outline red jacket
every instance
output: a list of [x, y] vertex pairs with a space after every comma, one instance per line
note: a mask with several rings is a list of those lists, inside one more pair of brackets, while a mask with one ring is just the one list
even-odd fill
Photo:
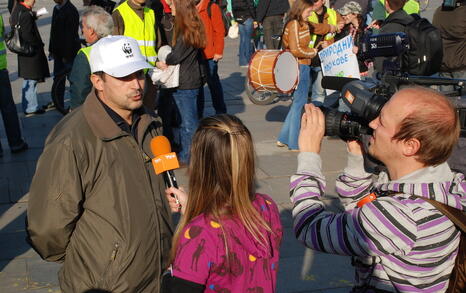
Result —
[[223, 55], [224, 45], [224, 41], [225, 31], [222, 19], [221, 11], [218, 5], [214, 4], [211, 5], [211, 19], [209, 16], [207, 9], [210, 0], [202, 0], [197, 6], [198, 11], [205, 28], [207, 43], [204, 53], [206, 59], [212, 59], [214, 56], [214, 54], [218, 54]]

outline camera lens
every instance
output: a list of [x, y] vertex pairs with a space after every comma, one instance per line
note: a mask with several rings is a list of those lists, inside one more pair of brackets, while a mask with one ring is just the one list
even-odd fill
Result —
[[325, 115], [325, 136], [338, 136], [344, 140], [358, 140], [362, 134], [371, 134], [371, 129], [366, 125], [362, 119], [348, 114], [349, 113], [340, 112], [336, 110], [330, 110], [322, 107], [321, 109]]

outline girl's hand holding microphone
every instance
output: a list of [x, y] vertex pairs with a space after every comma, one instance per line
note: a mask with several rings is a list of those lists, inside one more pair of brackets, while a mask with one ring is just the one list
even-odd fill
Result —
[[182, 214], [184, 214], [186, 207], [187, 200], [188, 196], [184, 190], [184, 189], [180, 187], [179, 189], [178, 189], [174, 187], [170, 187], [165, 190], [165, 194], [171, 210], [173, 212], [179, 212]]

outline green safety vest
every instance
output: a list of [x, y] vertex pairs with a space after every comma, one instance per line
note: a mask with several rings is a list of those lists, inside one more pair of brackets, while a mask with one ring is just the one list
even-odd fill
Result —
[[2, 16], [0, 14], [0, 70], [6, 69], [7, 67], [7, 61], [6, 48], [4, 40], [4, 25]]
[[[328, 20], [328, 24], [333, 25], [337, 25], [337, 15], [335, 10], [333, 9], [327, 8]], [[319, 23], [317, 14], [313, 11], [309, 17], [308, 16], [308, 21], [311, 23]], [[311, 40], [309, 44], [309, 48], [313, 48], [315, 46], [315, 42], [317, 38], [317, 34], [311, 34]], [[335, 37], [335, 33], [327, 33], [324, 38], [324, 40], [331, 40]]]
[[86, 46], [88, 47], [81, 48], [78, 52], [79, 55], [79, 52], [82, 52], [86, 57], [89, 63], [90, 63], [90, 54], [92, 46]]
[[[420, 10], [420, 6], [418, 1], [414, 0], [408, 0], [403, 7], [403, 10], [408, 14], [419, 14]], [[383, 7], [385, 7], [385, 0], [379, 0]], [[389, 13], [385, 11], [385, 18], [387, 18], [388, 14]]]
[[156, 61], [156, 56], [157, 56], [155, 48], [156, 44], [156, 33], [154, 29], [155, 25], [155, 15], [153, 10], [149, 8], [144, 7], [144, 22], [140, 18], [128, 4], [126, 0], [125, 2], [118, 6], [115, 10], [118, 10], [124, 21], [124, 35], [136, 39], [139, 45], [142, 54], [150, 64], [154, 66]]

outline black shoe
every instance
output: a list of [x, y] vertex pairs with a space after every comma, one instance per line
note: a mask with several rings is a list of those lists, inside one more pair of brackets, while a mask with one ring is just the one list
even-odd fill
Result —
[[23, 142], [22, 145], [21, 145], [17, 147], [11, 147], [10, 149], [12, 154], [13, 153], [17, 153], [22, 152], [28, 149], [28, 144], [25, 142]]
[[37, 115], [46, 113], [44, 112], [46, 111], [42, 108], [39, 109], [33, 112], [24, 112], [26, 118], [27, 117], [31, 117]]
[[47, 111], [47, 112], [51, 110], [55, 110], [56, 108], [55, 104], [53, 102], [49, 102], [49, 103], [43, 106], [42, 107], [43, 110]]

